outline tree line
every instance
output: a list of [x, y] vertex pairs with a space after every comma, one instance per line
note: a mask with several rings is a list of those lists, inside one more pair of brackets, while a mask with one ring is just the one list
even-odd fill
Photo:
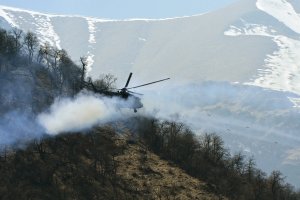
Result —
[[[26, 149], [6, 149], [0, 153], [0, 199], [132, 199], [150, 199], [147, 195], [134, 190], [128, 181], [123, 180], [117, 173], [118, 163], [115, 158], [127, 148], [125, 143], [117, 145], [116, 140], [119, 136], [111, 126], [107, 126], [94, 129], [85, 133], [66, 134], [31, 142]], [[198, 137], [185, 125], [177, 122], [160, 121], [139, 116], [130, 120], [136, 126], [132, 133], [137, 134], [135, 138], [129, 139], [127, 143], [141, 142], [151, 150], [162, 158], [169, 161], [183, 169], [192, 176], [207, 183], [206, 188], [209, 192], [214, 193], [221, 199], [246, 200], [300, 200], [300, 194], [289, 184], [285, 182], [282, 174], [278, 171], [272, 172], [269, 176], [255, 166], [254, 158], [246, 159], [242, 154], [230, 155], [221, 138], [215, 134], [204, 134]], [[146, 155], [143, 159], [148, 159]]]
[[169, 121], [160, 121], [160, 120], [142, 117], [136, 118], [138, 126], [136, 131], [140, 140], [146, 144], [148, 148], [165, 159], [172, 161], [186, 171], [190, 175], [208, 183], [207, 189], [217, 194], [226, 196], [230, 199], [237, 200], [300, 200], [300, 191], [296, 192], [295, 188], [290, 184], [285, 182], [283, 174], [279, 171], [274, 171], [269, 175], [256, 167], [254, 158], [247, 158], [241, 153], [231, 155], [225, 147], [223, 140], [216, 134], [204, 134], [197, 136], [185, 125], [181, 123]]
[[[52, 46], [47, 42], [41, 44], [36, 35], [29, 31], [25, 33], [21, 30], [15, 28], [9, 31], [0, 28], [0, 92], [1, 90], [0, 99], [3, 103], [0, 107], [0, 112], [8, 111], [12, 108], [22, 108], [30, 106], [34, 112], [39, 112], [49, 106], [57, 96], [74, 96], [85, 87], [87, 59], [83, 57], [80, 58], [81, 63], [79, 64], [74, 63], [66, 51]], [[19, 97], [23, 87], [27, 87], [26, 91], [31, 94], [31, 99], [29, 96], [26, 100]], [[105, 84], [98, 81], [95, 81], [98, 85]], [[10, 95], [12, 99], [8, 99]]]
[[33, 199], [46, 200], [53, 200], [94, 199], [100, 200], [119, 199], [138, 199], [139, 194], [135, 194], [130, 187], [129, 183], [124, 182], [116, 172], [118, 164], [114, 158], [123, 152], [124, 145], [116, 145], [115, 140], [116, 134], [114, 130], [108, 127], [104, 127], [94, 129], [85, 134], [79, 133], [69, 134], [33, 141], [24, 149], [7, 149], [7, 151], [2, 151], [0, 155], [0, 199], [5, 200], [10, 200], [14, 199], [23, 200]]
[[[91, 85], [102, 91], [112, 90], [116, 79], [113, 75], [109, 74], [105, 75], [100, 75], [98, 79], [94, 80], [87, 76], [87, 69], [88, 61], [86, 57], [80, 57], [80, 63], [78, 64], [71, 59], [66, 50], [51, 46], [49, 42], [41, 43], [35, 34], [29, 31], [25, 33], [21, 30], [15, 28], [9, 31], [0, 28], [0, 92], [1, 90], [0, 100], [10, 95], [15, 97], [13, 101], [14, 106], [2, 105], [2, 108], [14, 107], [31, 106], [34, 111], [38, 112], [46, 108], [52, 103], [54, 99], [60, 96], [74, 96], [83, 89], [92, 90]], [[20, 87], [24, 87], [24, 82], [31, 82], [31, 85], [26, 90], [33, 94], [31, 96], [30, 102], [19, 102], [21, 98], [16, 97], [20, 94]], [[16, 74], [22, 75], [17, 77]], [[6, 102], [4, 99], [2, 102]]]

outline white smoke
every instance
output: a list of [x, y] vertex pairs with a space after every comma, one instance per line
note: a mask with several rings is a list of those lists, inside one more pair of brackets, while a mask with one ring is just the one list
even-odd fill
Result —
[[37, 118], [38, 122], [44, 127], [47, 133], [51, 135], [55, 135], [64, 132], [82, 131], [93, 127], [93, 126], [102, 124], [125, 117], [124, 113], [121, 111], [120, 107], [130, 107], [131, 103], [130, 98], [126, 101], [120, 98], [115, 97], [113, 98], [105, 97], [97, 95], [90, 93], [80, 93], [74, 98], [69, 98], [59, 99], [55, 100], [54, 104], [50, 107], [49, 111], [41, 114]]
[[126, 100], [118, 97], [107, 97], [84, 91], [73, 97], [57, 98], [48, 110], [36, 116], [31, 110], [17, 109], [1, 115], [0, 122], [0, 151], [7, 147], [25, 147], [28, 142], [37, 139], [41, 139], [47, 136], [54, 136], [62, 133], [84, 131], [92, 128], [95, 126], [126, 119], [131, 117], [134, 113], [132, 109], [131, 109], [135, 103], [134, 98], [129, 97]]
[[[232, 153], [240, 151], [247, 155], [255, 157], [259, 168], [267, 172], [274, 170], [279, 170], [283, 172], [289, 182], [297, 186], [300, 186], [299, 161], [299, 157], [295, 150], [300, 148], [300, 137], [299, 133], [300, 127], [300, 95], [288, 92], [270, 90], [259, 87], [223, 82], [218, 82], [209, 81], [195, 84], [177, 86], [171, 86], [151, 91], [137, 91], [144, 93], [144, 97], [143, 102], [147, 113], [152, 113], [157, 119], [178, 120], [185, 123], [190, 127], [198, 134], [206, 132], [219, 134], [223, 139], [225, 143]], [[291, 163], [299, 167], [295, 169], [290, 168]], [[291, 158], [287, 164], [286, 159], [287, 155]]]
[[4, 148], [11, 146], [21, 147], [28, 142], [34, 139], [39, 139], [43, 137], [43, 128], [35, 121], [35, 117], [29, 112], [12, 111], [10, 112], [5, 114], [1, 116], [0, 121], [0, 151]]
[[183, 121], [189, 125], [195, 130], [201, 130], [209, 132], [229, 132], [229, 128], [231, 134], [243, 134], [254, 139], [264, 139], [269, 140], [270, 138], [280, 140], [284, 143], [286, 139], [292, 139], [287, 143], [290, 145], [299, 144], [300, 140], [298, 132], [300, 125], [298, 122], [300, 119], [300, 111], [290, 99], [300, 99], [299, 95], [291, 93], [264, 89], [259, 87], [237, 84], [233, 84], [226, 82], [214, 82], [210, 81], [197, 84], [188, 85], [184, 85], [177, 87], [169, 86], [171, 87], [146, 92], [143, 101], [146, 111], [150, 113], [154, 111], [156, 117], [171, 120], [178, 114], [179, 120]]

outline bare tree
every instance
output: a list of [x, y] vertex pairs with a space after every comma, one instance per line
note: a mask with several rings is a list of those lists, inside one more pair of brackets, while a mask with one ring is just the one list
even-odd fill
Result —
[[25, 36], [24, 41], [24, 45], [26, 46], [28, 53], [29, 62], [32, 62], [33, 57], [35, 49], [37, 48], [38, 44], [38, 40], [36, 36], [37, 35], [33, 35], [35, 34], [29, 31]]
[[40, 61], [44, 60], [46, 62], [48, 70], [49, 69], [50, 69], [51, 60], [50, 55], [51, 57], [51, 47], [49, 43], [47, 42], [42, 45], [40, 47], [38, 54], [38, 61]]
[[95, 86], [101, 90], [105, 90], [107, 91], [115, 89], [115, 83], [117, 79], [114, 75], [110, 74], [105, 74], [107, 75], [101, 75], [99, 79], [97, 79], [94, 83]]
[[87, 71], [86, 67], [88, 64], [87, 57], [80, 57], [81, 65], [82, 63], [81, 76], [81, 86], [80, 84], [81, 90], [84, 86], [84, 85], [86, 74], [86, 69]]
[[253, 157], [249, 158], [246, 164], [246, 167], [245, 172], [247, 176], [248, 182], [252, 182], [254, 180], [252, 180], [254, 176], [255, 166], [255, 161]]
[[270, 186], [272, 194], [272, 199], [275, 200], [279, 200], [280, 198], [280, 191], [282, 188], [282, 184], [284, 181], [284, 177], [283, 177], [281, 172], [279, 171], [273, 171], [270, 176], [269, 181]]
[[53, 70], [57, 70], [58, 66], [58, 63], [60, 59], [62, 52], [63, 51], [55, 47], [52, 47], [51, 51], [51, 55], [54, 60], [53, 61]]
[[19, 29], [15, 28], [13, 28], [12, 33], [12, 34], [14, 38], [15, 48], [18, 53], [22, 47], [22, 44], [20, 42], [23, 35], [23, 31]]
[[243, 165], [245, 165], [244, 162], [245, 156], [240, 152], [236, 154], [235, 154], [232, 159], [232, 168], [241, 175], [244, 173], [245, 166]]
[[260, 170], [255, 170], [254, 182], [253, 187], [254, 185], [254, 198], [255, 200], [259, 200], [264, 199], [266, 191], [266, 174]]

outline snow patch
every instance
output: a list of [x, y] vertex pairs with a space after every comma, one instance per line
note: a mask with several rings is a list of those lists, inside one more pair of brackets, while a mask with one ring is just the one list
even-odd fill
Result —
[[87, 73], [90, 72], [91, 68], [92, 70], [92, 66], [94, 63], [94, 55], [90, 52], [88, 52], [87, 59], [87, 64], [88, 62], [87, 67]]
[[52, 46], [58, 47], [56, 48], [61, 49], [60, 40], [59, 36], [57, 35], [51, 22], [51, 20], [50, 16], [44, 16], [32, 14], [33, 17], [37, 23], [34, 24], [37, 26], [36, 32], [42, 37], [39, 37], [42, 43], [43, 43], [47, 42]]
[[286, 153], [287, 155], [284, 161], [283, 160], [283, 164], [290, 165], [296, 165], [296, 166], [300, 164], [300, 148], [295, 148], [297, 149], [292, 149], [287, 151]]
[[285, 0], [257, 0], [256, 4], [257, 8], [267, 13], [275, 18], [284, 24], [292, 30], [300, 34], [300, 16], [295, 10], [291, 4]]
[[269, 88], [276, 90], [293, 92], [299, 94], [300, 94], [300, 44], [299, 40], [292, 39], [285, 36], [274, 36], [273, 41], [279, 46], [279, 50], [270, 55], [269, 54], [265, 60], [265, 68], [259, 71], [258, 77], [251, 83], [247, 84], [254, 85]]
[[258, 24], [251, 24], [245, 23], [243, 19], [242, 21], [244, 22], [244, 27], [243, 28], [239, 28], [235, 26], [230, 26], [229, 30], [225, 31], [224, 34], [224, 35], [229, 36], [233, 36], [248, 35], [265, 36], [271, 37], [276, 31], [270, 27]]
[[[2, 16], [11, 26], [19, 28], [19, 27], [15, 21], [13, 20], [14, 16], [9, 13], [9, 11], [18, 12], [25, 12], [32, 16], [33, 20], [32, 24], [36, 26], [37, 27], [36, 31], [38, 35], [40, 35], [39, 40], [40, 38], [41, 43], [49, 43], [49, 44], [58, 48], [61, 49], [59, 36], [55, 33], [54, 28], [51, 22], [51, 19], [52, 15], [43, 14], [38, 12], [31, 11], [8, 7], [4, 6], [0, 6], [0, 16]], [[23, 19], [23, 17], [19, 16], [19, 19]]]
[[96, 27], [95, 23], [98, 22], [92, 18], [86, 18], [88, 25], [88, 29], [90, 34], [89, 37], [89, 43], [92, 44], [96, 44], [96, 40], [95, 35], [96, 31]]
[[97, 31], [96, 23], [100, 22], [104, 22], [103, 21], [98, 19], [86, 17], [85, 19], [87, 20], [89, 33], [89, 41], [88, 39], [90, 51], [88, 51], [87, 56], [87, 72], [90, 72], [95, 61], [94, 62], [94, 57], [95, 55], [90, 52], [94, 50], [94, 44], [96, 44], [96, 38], [95, 34]]
[[144, 42], [148, 41], [144, 38], [139, 37], [138, 40]]
[[293, 103], [295, 108], [300, 108], [300, 98], [296, 98], [288, 97], [289, 100]]
[[[271, 37], [273, 41], [277, 44], [278, 50], [267, 56], [265, 60], [265, 64], [262, 69], [258, 69], [258, 75], [248, 82], [245, 83], [245, 84], [257, 86], [280, 91], [286, 91], [298, 94], [300, 94], [300, 40], [290, 38], [286, 36], [280, 35], [276, 35], [277, 31], [267, 26], [256, 24], [251, 24], [247, 23], [243, 20], [240, 20], [244, 23], [242, 27], [230, 26], [229, 30], [225, 31], [223, 35], [230, 36], [260, 36]], [[297, 100], [294, 99], [295, 106], [298, 107]]]
[[7, 9], [4, 7], [0, 6], [0, 16], [2, 16], [10, 25], [14, 27], [18, 27], [18, 26], [13, 19], [12, 16], [8, 15], [10, 14], [5, 11]]

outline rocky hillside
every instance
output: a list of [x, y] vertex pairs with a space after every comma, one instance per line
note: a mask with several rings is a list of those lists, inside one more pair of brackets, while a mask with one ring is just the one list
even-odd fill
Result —
[[114, 131], [108, 127], [104, 127], [95, 129], [87, 134], [62, 135], [57, 137], [31, 143], [28, 147], [22, 150], [4, 149], [6, 150], [1, 152], [0, 163], [0, 198], [4, 200], [7, 199], [65, 199], [158, 199], [218, 199], [217, 196], [206, 191], [206, 184], [188, 175], [181, 169], [169, 162], [163, 160], [148, 150], [141, 143], [126, 139], [127, 137], [116, 135]]
[[[198, 179], [192, 177], [173, 163], [162, 159], [158, 156], [150, 151], [142, 143], [130, 142], [126, 146], [124, 153], [115, 158], [119, 165], [117, 174], [129, 184], [128, 187], [134, 192], [147, 199], [208, 199], [206, 200], [215, 199], [219, 199], [216, 195], [206, 191], [207, 185]], [[124, 142], [128, 142], [125, 139]]]

